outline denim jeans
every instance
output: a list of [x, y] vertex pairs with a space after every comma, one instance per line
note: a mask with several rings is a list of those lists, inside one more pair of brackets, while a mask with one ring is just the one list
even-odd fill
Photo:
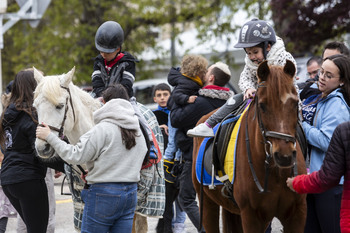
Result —
[[81, 195], [82, 199], [85, 203], [81, 232], [84, 233], [131, 233], [132, 231], [133, 219], [137, 201], [137, 183], [98, 183], [90, 185], [89, 189], [84, 189]]
[[179, 223], [184, 223], [186, 219], [186, 212], [181, 209], [179, 204], [177, 200], [174, 203], [175, 210], [174, 214], [175, 212], [172, 222], [172, 224]]

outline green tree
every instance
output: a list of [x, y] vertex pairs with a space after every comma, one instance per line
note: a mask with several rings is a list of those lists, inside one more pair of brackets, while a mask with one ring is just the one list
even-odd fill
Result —
[[[21, 69], [34, 66], [48, 75], [64, 73], [76, 65], [76, 84], [90, 84], [94, 57], [98, 54], [94, 44], [94, 37], [97, 29], [105, 20], [115, 20], [121, 24], [125, 33], [125, 41], [122, 48], [137, 57], [147, 48], [161, 49], [156, 47], [156, 28], [165, 28], [173, 22], [174, 27], [173, 33], [174, 37], [189, 25], [194, 25], [199, 31], [199, 38], [204, 43], [209, 37], [232, 34], [239, 27], [230, 21], [232, 17], [239, 9], [245, 9], [252, 14], [259, 15], [259, 11], [266, 10], [266, 4], [260, 4], [261, 0], [244, 1], [240, 0], [199, 0], [195, 1], [189, 0], [129, 0], [125, 1], [117, 0], [106, 0], [102, 1], [92, 0], [60, 0], [51, 2], [37, 28], [32, 28], [24, 21], [20, 21], [7, 31], [4, 37], [4, 49], [2, 53], [4, 85]], [[152, 76], [141, 59], [137, 67], [137, 80]], [[220, 59], [230, 63], [234, 59], [226, 54], [218, 54], [213, 57], [213, 61]], [[14, 0], [9, 0], [8, 12], [16, 12], [19, 8]], [[164, 63], [164, 57], [152, 61], [154, 65]], [[159, 51], [166, 56], [170, 56], [170, 51]], [[233, 37], [227, 37], [228, 43]], [[212, 52], [216, 52], [215, 47]]]
[[312, 1], [300, 0], [271, 0], [272, 18], [275, 24], [275, 27], [277, 34], [282, 36], [287, 47], [287, 49], [295, 54], [314, 53], [321, 52], [318, 50], [322, 50], [322, 44], [328, 39], [336, 39], [345, 33], [350, 31], [350, 7], [349, 0], [339, 0], [335, 1], [323, 0]]

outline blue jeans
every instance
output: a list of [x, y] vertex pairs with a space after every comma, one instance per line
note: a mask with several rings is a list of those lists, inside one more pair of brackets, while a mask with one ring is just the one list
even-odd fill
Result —
[[174, 205], [175, 209], [174, 216], [172, 222], [172, 224], [179, 223], [184, 223], [186, 219], [186, 212], [185, 212], [181, 209], [179, 204], [177, 200], [175, 200]]
[[137, 183], [98, 183], [90, 185], [89, 189], [84, 189], [81, 194], [82, 199], [85, 203], [81, 232], [84, 233], [131, 233], [132, 231], [133, 219], [137, 201]]

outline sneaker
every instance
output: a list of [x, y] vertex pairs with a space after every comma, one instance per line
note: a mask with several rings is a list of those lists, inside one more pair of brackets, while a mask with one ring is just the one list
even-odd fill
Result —
[[173, 229], [173, 233], [186, 233], [185, 226], [185, 224], [183, 223], [175, 223]]
[[187, 136], [192, 137], [214, 137], [214, 133], [212, 128], [210, 128], [207, 124], [203, 123], [200, 124], [196, 126], [196, 127], [192, 129], [187, 131]]

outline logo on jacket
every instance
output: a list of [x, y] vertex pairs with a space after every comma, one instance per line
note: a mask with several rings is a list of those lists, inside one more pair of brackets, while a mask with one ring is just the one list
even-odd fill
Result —
[[5, 147], [6, 149], [11, 148], [12, 148], [13, 143], [12, 134], [12, 128], [6, 128], [5, 131], [5, 139], [6, 137], [5, 143]]

